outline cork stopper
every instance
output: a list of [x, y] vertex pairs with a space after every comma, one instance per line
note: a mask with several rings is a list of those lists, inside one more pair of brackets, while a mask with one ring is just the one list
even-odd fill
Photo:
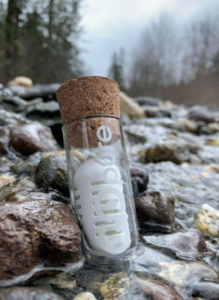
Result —
[[106, 121], [112, 133], [113, 138], [111, 142], [114, 142], [120, 138], [120, 129], [118, 120], [114, 118], [100, 117], [92, 117], [85, 119], [81, 119], [94, 115], [110, 115], [120, 118], [119, 85], [113, 80], [108, 78], [95, 76], [87, 76], [64, 82], [57, 91], [57, 98], [59, 103], [62, 119], [66, 129], [66, 135], [68, 142], [72, 147], [81, 148], [89, 147], [90, 148], [97, 147], [98, 141], [96, 134], [98, 127], [105, 125]]

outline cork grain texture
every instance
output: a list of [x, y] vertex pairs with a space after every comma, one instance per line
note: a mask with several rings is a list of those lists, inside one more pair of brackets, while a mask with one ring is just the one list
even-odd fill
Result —
[[61, 115], [66, 129], [66, 134], [68, 142], [71, 147], [82, 148], [92, 148], [97, 147], [98, 143], [96, 132], [99, 126], [104, 125], [108, 126], [112, 132], [112, 136], [111, 144], [120, 138], [120, 129], [118, 119], [107, 117], [95, 117], [82, 120], [74, 120], [93, 115], [111, 115], [116, 117], [120, 117], [119, 85], [113, 80], [105, 77], [91, 76], [65, 81], [57, 91], [57, 98], [59, 103]]

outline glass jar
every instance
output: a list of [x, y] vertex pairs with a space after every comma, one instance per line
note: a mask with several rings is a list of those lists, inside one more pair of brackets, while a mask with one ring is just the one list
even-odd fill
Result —
[[119, 118], [109, 115], [91, 115], [86, 117], [73, 120], [63, 126], [63, 133], [68, 169], [68, 174], [72, 207], [73, 207], [82, 231], [84, 252], [87, 258], [96, 262], [103, 263], [114, 263], [127, 260], [134, 255], [139, 243], [138, 227], [128, 164], [124, 143], [121, 123]]

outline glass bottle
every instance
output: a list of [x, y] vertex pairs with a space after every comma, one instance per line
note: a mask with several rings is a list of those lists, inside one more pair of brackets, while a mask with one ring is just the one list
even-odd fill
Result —
[[57, 95], [64, 124], [63, 129], [64, 142], [65, 146], [71, 199], [71, 204], [74, 209], [76, 215], [82, 232], [83, 240], [84, 252], [88, 259], [101, 263], [114, 263], [127, 260], [134, 255], [139, 243], [139, 238], [137, 222], [128, 164], [120, 118], [119, 103], [119, 88], [115, 81], [102, 77], [82, 77], [75, 80], [68, 81], [59, 88]]

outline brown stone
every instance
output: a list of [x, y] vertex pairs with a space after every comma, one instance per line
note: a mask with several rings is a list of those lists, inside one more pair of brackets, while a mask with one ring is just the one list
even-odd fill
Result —
[[60, 296], [49, 291], [47, 291], [37, 288], [26, 288], [12, 287], [10, 288], [0, 289], [0, 300], [38, 300], [42, 299], [45, 300], [62, 300], [64, 299]]
[[142, 297], [138, 299], [148, 299], [159, 300], [182, 300], [182, 298], [173, 290], [167, 285], [159, 281], [147, 279], [148, 278], [144, 278], [140, 279], [135, 279], [131, 284], [131, 290], [133, 294], [134, 295], [138, 295]]
[[67, 263], [71, 263], [78, 262], [81, 257], [81, 250], [80, 246], [81, 238], [78, 226], [70, 208], [64, 204], [58, 202], [45, 200], [34, 200], [32, 201], [14, 203], [8, 202], [0, 203], [0, 208], [1, 212], [0, 217], [0, 280], [7, 280], [19, 275], [29, 272], [38, 262], [42, 263], [46, 266], [63, 266]]
[[135, 200], [137, 215], [138, 219], [141, 224], [152, 226], [160, 226], [168, 229], [172, 229], [175, 225], [174, 210], [174, 200], [171, 194], [166, 192], [152, 191], [148, 192], [145, 192], [139, 195]]
[[51, 130], [47, 127], [38, 123], [30, 123], [32, 124], [27, 124], [11, 128], [11, 135], [10, 146], [16, 151], [20, 153], [25, 156], [27, 156], [39, 151], [54, 151], [59, 149], [59, 147], [57, 143], [52, 135]]

